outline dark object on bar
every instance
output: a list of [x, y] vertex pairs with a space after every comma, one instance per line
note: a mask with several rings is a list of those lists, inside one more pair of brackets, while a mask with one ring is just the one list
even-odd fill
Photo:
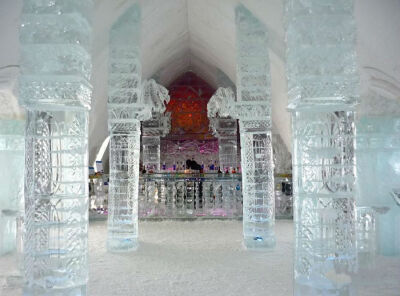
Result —
[[199, 165], [195, 160], [191, 160], [189, 159], [187, 160], [186, 161], [186, 167], [187, 169], [198, 170], [198, 171], [202, 170], [201, 165]]

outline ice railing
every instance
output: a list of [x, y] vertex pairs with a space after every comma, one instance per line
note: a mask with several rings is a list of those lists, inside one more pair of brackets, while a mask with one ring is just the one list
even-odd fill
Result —
[[[157, 173], [153, 174], [143, 174], [139, 179], [139, 218], [143, 219], [154, 218], [166, 219], [185, 218], [208, 218], [229, 219], [242, 218], [243, 207], [242, 186], [241, 174], [218, 174], [214, 173], [200, 174], [184, 174]], [[292, 182], [291, 175], [281, 175], [275, 175], [275, 209], [277, 218], [293, 218]], [[90, 219], [103, 219], [107, 217], [108, 211], [108, 189], [107, 174], [100, 178], [91, 180], [90, 200], [89, 207]]]

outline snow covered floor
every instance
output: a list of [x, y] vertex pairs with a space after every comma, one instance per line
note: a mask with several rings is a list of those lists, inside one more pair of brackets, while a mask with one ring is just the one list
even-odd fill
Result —
[[[251, 296], [255, 295], [289, 296], [293, 294], [293, 222], [286, 220], [278, 220], [276, 225], [277, 243], [275, 250], [266, 253], [245, 251], [242, 246], [242, 225], [240, 221], [188, 221], [140, 222], [140, 248], [137, 252], [126, 254], [110, 254], [105, 251], [106, 229], [105, 221], [92, 222], [89, 229], [90, 267], [89, 296], [129, 296], [133, 295], [148, 296], [188, 295], [193, 296], [202, 295]], [[359, 288], [359, 296], [400, 296], [400, 258], [390, 258], [380, 257], [374, 270], [364, 270], [356, 277]], [[12, 273], [13, 259], [11, 255], [0, 258], [0, 285], [4, 283], [4, 275]], [[21, 295], [18, 289], [7, 289], [2, 291], [0, 287], [0, 295], [8, 296]]]

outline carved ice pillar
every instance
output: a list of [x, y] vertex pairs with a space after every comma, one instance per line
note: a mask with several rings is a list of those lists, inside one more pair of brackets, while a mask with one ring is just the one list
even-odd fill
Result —
[[140, 145], [140, 121], [150, 118], [151, 114], [150, 109], [142, 103], [140, 55], [139, 51], [140, 43], [140, 7], [135, 3], [113, 24], [110, 34], [109, 53], [109, 77], [108, 124], [110, 136], [110, 173], [108, 215], [108, 228], [107, 247], [109, 251], [118, 252], [136, 250], [138, 246], [138, 192]]
[[166, 136], [170, 129], [170, 115], [162, 115], [158, 113], [153, 113], [152, 119], [142, 122], [142, 133], [143, 160], [143, 164], [146, 170], [160, 171], [160, 137]]
[[292, 112], [294, 205], [295, 235], [295, 261], [294, 265], [295, 295], [355, 295], [351, 274], [356, 270], [355, 220], [355, 204], [354, 109], [357, 99], [358, 77], [354, 50], [355, 36], [352, 1], [311, 1], [289, 0], [287, 8], [287, 46], [287, 66], [289, 97], [289, 108]]
[[87, 159], [88, 113], [90, 106], [92, 89], [89, 83], [91, 72], [91, 61], [89, 52], [91, 36], [91, 28], [87, 19], [92, 7], [91, 1], [40, 1], [26, 0], [22, 10], [20, 35], [21, 45], [21, 76], [19, 86], [19, 95], [21, 103], [27, 110], [25, 158], [25, 224], [24, 251], [24, 270], [25, 276], [24, 295], [86, 295], [86, 286], [88, 279], [87, 255], [88, 203]]
[[143, 82], [143, 101], [152, 111], [152, 119], [142, 122], [142, 127], [143, 133], [142, 137], [143, 153], [143, 164], [146, 169], [157, 171], [160, 171], [160, 137], [168, 134], [170, 130], [170, 113], [164, 114], [166, 109], [166, 105], [170, 100], [169, 94], [167, 89], [158, 83], [153, 79]]
[[228, 118], [211, 118], [210, 120], [212, 126], [213, 134], [217, 137], [218, 141], [219, 149], [219, 161], [220, 167], [223, 172], [232, 168], [237, 168], [237, 120]]
[[239, 120], [241, 147], [241, 159], [243, 190], [243, 220], [244, 242], [247, 248], [270, 248], [275, 246], [275, 236], [274, 232], [275, 214], [273, 163], [271, 133], [271, 116], [270, 77], [267, 32], [264, 25], [241, 4], [236, 9], [237, 71], [237, 101], [235, 107], [235, 115]]

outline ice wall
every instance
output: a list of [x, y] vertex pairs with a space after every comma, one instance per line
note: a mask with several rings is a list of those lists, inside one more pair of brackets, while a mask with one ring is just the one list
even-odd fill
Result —
[[357, 122], [357, 147], [356, 151], [357, 159], [358, 190], [357, 199], [357, 205], [372, 208], [376, 222], [376, 241], [375, 243], [379, 253], [388, 256], [400, 255], [400, 206], [399, 202], [400, 194], [400, 104], [397, 100], [385, 99], [378, 96], [377, 98], [381, 104], [390, 103], [391, 109], [386, 112], [377, 112], [377, 109], [371, 111], [360, 116]]

